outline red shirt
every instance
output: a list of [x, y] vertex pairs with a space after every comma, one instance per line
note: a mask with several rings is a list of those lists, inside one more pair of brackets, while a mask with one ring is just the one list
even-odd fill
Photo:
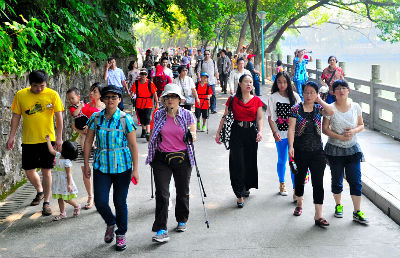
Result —
[[[263, 106], [263, 103], [259, 97], [255, 96], [253, 96], [253, 97], [249, 102], [245, 104], [240, 100], [236, 97], [234, 97], [233, 104], [233, 112], [234, 118], [235, 120], [244, 121], [248, 121], [250, 122], [255, 121], [258, 108]], [[226, 106], [229, 106], [230, 99], [229, 97], [227, 103], [226, 101]]]
[[[86, 103], [83, 108], [82, 108], [80, 113], [76, 116], [73, 118], [76, 118], [82, 116], [82, 114], [89, 118], [94, 112], [98, 112], [99, 110], [99, 109], [92, 107], [88, 104]], [[77, 106], [75, 105], [71, 105], [69, 108], [70, 113], [72, 116], [72, 114], [77, 108]]]
[[[140, 109], [144, 109], [148, 108], [152, 109], [153, 107], [153, 100], [151, 96], [156, 93], [157, 89], [153, 82], [151, 82], [151, 87], [150, 85], [151, 93], [149, 92], [148, 83], [148, 79], [146, 79], [146, 81], [143, 85], [140, 81], [136, 81], [138, 82], [139, 92], [139, 96], [137, 96], [136, 103], [136, 108]], [[136, 89], [136, 82], [134, 82], [132, 86], [131, 91], [136, 94], [137, 90]]]
[[[207, 83], [205, 83], [202, 87], [201, 83], [198, 83], [196, 86], [196, 90], [199, 98], [200, 100], [200, 106], [197, 102], [196, 100], [195, 105], [196, 108], [204, 109], [208, 109], [209, 107], [209, 103], [208, 96], [213, 94], [212, 87], [207, 85]], [[207, 89], [208, 87], [208, 91]]]

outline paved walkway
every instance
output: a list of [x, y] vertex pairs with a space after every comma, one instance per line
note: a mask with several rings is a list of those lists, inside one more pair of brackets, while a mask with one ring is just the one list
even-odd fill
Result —
[[[105, 225], [95, 208], [88, 211], [83, 210], [79, 218], [72, 218], [73, 207], [67, 206], [67, 214], [71, 217], [59, 222], [52, 222], [50, 217], [41, 217], [38, 206], [34, 207], [27, 206], [33, 195], [26, 197], [23, 208], [16, 211], [0, 224], [0, 257], [7, 257], [107, 257], [127, 256], [133, 257], [334, 257], [400, 257], [400, 227], [380, 210], [368, 199], [363, 196], [362, 207], [371, 223], [366, 226], [352, 222], [352, 205], [347, 184], [343, 194], [344, 218], [339, 219], [333, 217], [334, 201], [330, 193], [330, 178], [329, 167], [326, 171], [324, 215], [331, 224], [327, 230], [314, 226], [313, 217], [312, 189], [310, 184], [306, 184], [304, 211], [302, 216], [296, 217], [292, 215], [295, 206], [291, 201], [291, 196], [285, 197], [278, 195], [278, 179], [275, 171], [277, 158], [273, 137], [265, 121], [266, 128], [263, 141], [259, 144], [259, 190], [253, 190], [243, 209], [236, 208], [236, 200], [230, 186], [228, 167], [228, 152], [221, 146], [214, 143], [214, 136], [228, 95], [218, 94], [218, 114], [212, 115], [209, 124], [209, 134], [199, 133], [196, 145], [197, 159], [207, 195], [206, 201], [210, 220], [210, 229], [206, 228], [196, 175], [193, 171], [191, 183], [190, 216], [186, 233], [175, 233], [173, 230], [176, 225], [173, 208], [170, 212], [169, 226], [171, 241], [162, 245], [151, 243], [151, 227], [154, 217], [154, 200], [150, 198], [150, 169], [143, 164], [147, 153], [147, 145], [144, 139], [138, 139], [140, 182], [137, 186], [131, 185], [128, 196], [129, 218], [129, 228], [127, 234], [128, 249], [121, 253], [115, 252], [113, 244], [104, 244], [103, 239]], [[360, 134], [360, 142], [368, 162], [363, 164], [364, 178], [369, 178], [374, 185], [385, 179], [382, 175], [372, 174], [380, 172], [386, 173], [386, 179], [398, 177], [400, 163], [396, 162], [399, 144], [374, 132], [366, 131]], [[79, 190], [79, 200], [83, 205], [86, 200], [80, 169], [81, 161], [74, 162], [73, 174]], [[56, 201], [52, 199], [52, 207], [56, 214], [58, 210]], [[266, 100], [268, 90], [264, 87], [262, 99]], [[399, 186], [392, 185], [395, 191], [399, 191]], [[388, 191], [389, 186], [379, 186]], [[286, 182], [291, 182], [288, 174]]]

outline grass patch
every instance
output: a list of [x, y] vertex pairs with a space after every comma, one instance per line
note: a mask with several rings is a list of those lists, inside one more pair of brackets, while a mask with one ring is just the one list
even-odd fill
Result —
[[11, 194], [15, 192], [16, 190], [27, 182], [27, 179], [26, 178], [17, 183], [13, 186], [12, 186], [10, 190], [1, 194], [0, 197], [0, 201], [2, 201]]

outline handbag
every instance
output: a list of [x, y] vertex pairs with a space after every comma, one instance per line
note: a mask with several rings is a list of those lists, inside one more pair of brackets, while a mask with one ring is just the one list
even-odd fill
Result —
[[226, 150], [229, 150], [230, 148], [229, 142], [230, 142], [231, 131], [232, 125], [234, 121], [233, 110], [233, 98], [235, 97], [230, 97], [230, 100], [228, 108], [228, 113], [225, 117], [225, 119], [222, 128], [220, 132], [220, 142], [224, 143]]

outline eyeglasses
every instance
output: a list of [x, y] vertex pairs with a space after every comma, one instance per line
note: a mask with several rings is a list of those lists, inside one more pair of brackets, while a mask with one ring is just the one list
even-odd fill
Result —
[[343, 87], [345, 86], [341, 87], [337, 87], [336, 86], [335, 91], [347, 90], [349, 88], [347, 87]]
[[211, 55], [209, 54], [203, 54], [206, 55]]
[[314, 91], [312, 92], [303, 92], [303, 95], [313, 95], [317, 93]]
[[138, 74], [143, 75], [147, 75], [147, 73], [145, 72], [141, 72]]
[[111, 100], [109, 99], [113, 100], [116, 100], [120, 97], [117, 95], [107, 95], [109, 96], [105, 96], [104, 95], [103, 100]]
[[179, 95], [175, 94], [170, 94], [163, 97], [165, 100], [171, 99], [174, 99], [179, 98]]

